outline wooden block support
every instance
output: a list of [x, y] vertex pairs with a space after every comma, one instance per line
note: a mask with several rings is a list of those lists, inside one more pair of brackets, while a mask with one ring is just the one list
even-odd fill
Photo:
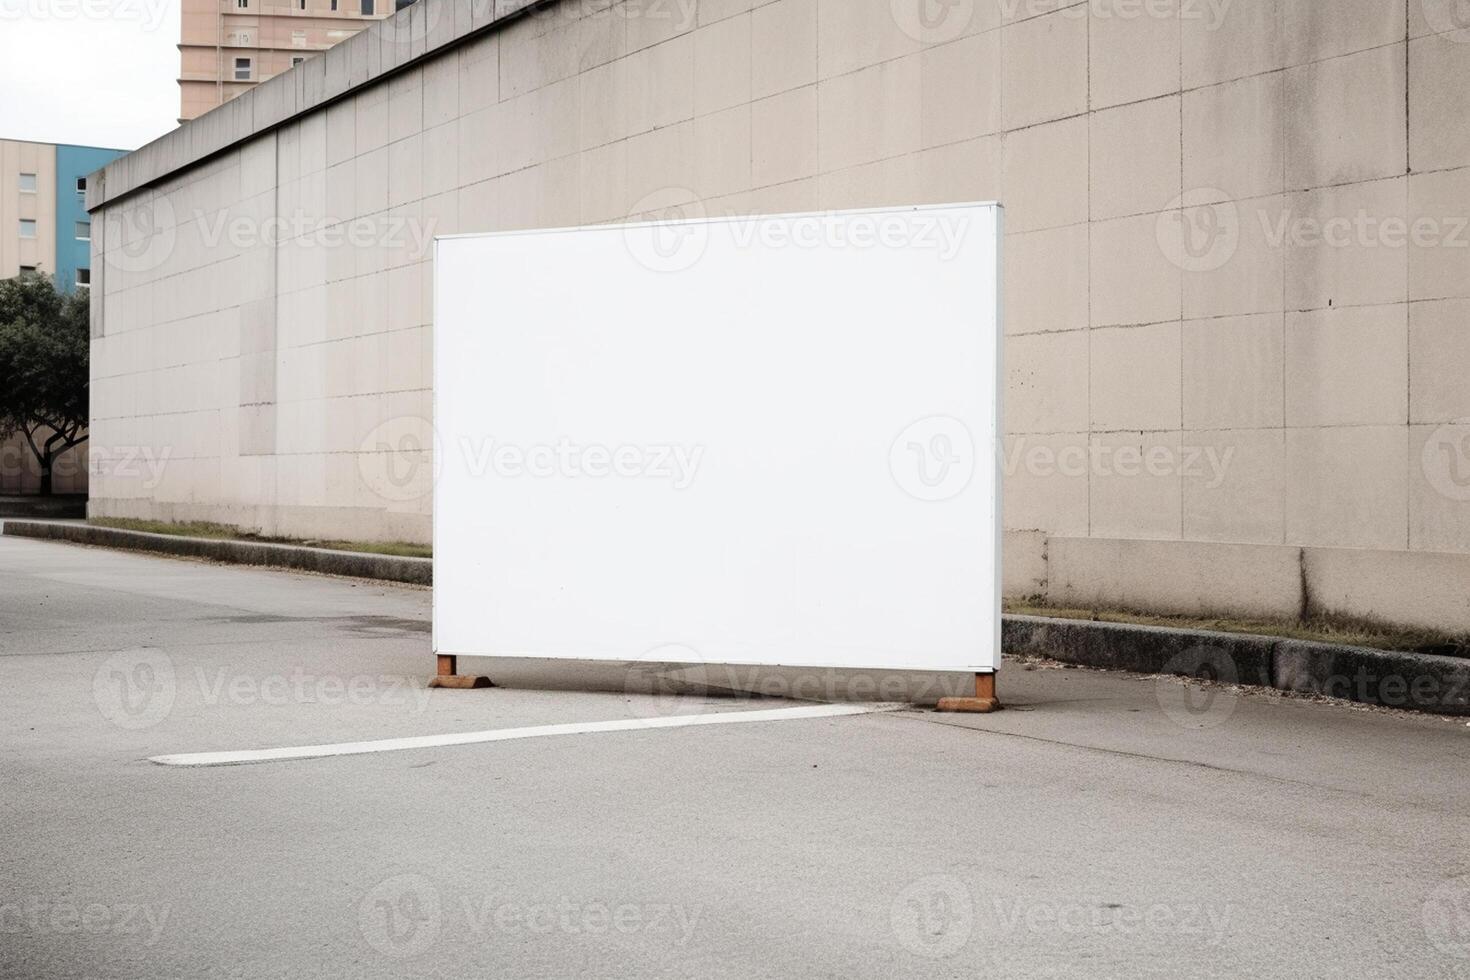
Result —
[[939, 711], [948, 712], [978, 713], [989, 713], [1000, 709], [1001, 705], [996, 695], [995, 673], [976, 673], [975, 678], [975, 697], [950, 697], [940, 699], [937, 706]]
[[457, 669], [457, 655], [436, 655], [437, 667], [436, 675], [428, 685], [432, 688], [459, 689], [474, 689], [489, 688], [494, 686], [488, 677], [480, 675], [459, 675]]

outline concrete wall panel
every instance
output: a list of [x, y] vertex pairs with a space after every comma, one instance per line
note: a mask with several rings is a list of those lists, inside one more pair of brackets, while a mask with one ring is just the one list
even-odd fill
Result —
[[[1470, 433], [1461, 433], [1470, 245], [1470, 121], [1457, 97], [1470, 73], [1470, 47], [1441, 10], [1354, 0], [1331, 12], [1307, 0], [1235, 0], [1231, 4], [987, 3], [927, 6], [916, 0], [632, 0], [555, 3], [495, 25], [524, 1], [426, 0], [302, 66], [291, 86], [263, 87], [107, 168], [88, 197], [103, 228], [93, 435], [108, 452], [136, 444], [170, 460], [157, 483], [102, 474], [93, 485], [93, 512], [232, 521], [276, 533], [426, 540], [428, 527], [431, 235], [613, 221], [635, 217], [784, 211], [997, 198], [1007, 205], [1007, 427], [1008, 590], [1079, 603], [1292, 616], [1302, 608], [1301, 549], [1353, 549], [1408, 570], [1449, 568], [1470, 550]], [[1393, 619], [1398, 598], [1364, 560], [1331, 559], [1330, 594]], [[1459, 600], [1430, 589], [1403, 607], [1414, 621], [1460, 622]], [[279, 222], [278, 239], [252, 234]]]

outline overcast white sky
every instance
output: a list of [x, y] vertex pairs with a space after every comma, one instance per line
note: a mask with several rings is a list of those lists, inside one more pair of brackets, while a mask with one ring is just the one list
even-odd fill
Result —
[[178, 72], [179, 0], [0, 0], [0, 138], [134, 149], [175, 127], [179, 106]]

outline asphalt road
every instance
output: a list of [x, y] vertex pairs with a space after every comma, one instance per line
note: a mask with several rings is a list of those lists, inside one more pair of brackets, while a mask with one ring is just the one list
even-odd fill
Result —
[[168, 768], [149, 756], [778, 707], [785, 701], [522, 689], [429, 692], [428, 590], [203, 564], [0, 536], [0, 974], [7, 977], [438, 976], [454, 978], [1148, 976], [1470, 976], [1470, 729], [1460, 722], [1077, 670], [1008, 668], [1000, 677], [1006, 712], [969, 718], [906, 710], [841, 717], [581, 734], [232, 767]]

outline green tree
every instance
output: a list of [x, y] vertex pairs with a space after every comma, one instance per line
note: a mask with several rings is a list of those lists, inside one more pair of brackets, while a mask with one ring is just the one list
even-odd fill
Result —
[[88, 292], [83, 288], [70, 295], [58, 291], [50, 278], [35, 275], [0, 281], [0, 439], [21, 432], [39, 464], [42, 495], [52, 493], [52, 467], [59, 456], [87, 439], [90, 328]]

